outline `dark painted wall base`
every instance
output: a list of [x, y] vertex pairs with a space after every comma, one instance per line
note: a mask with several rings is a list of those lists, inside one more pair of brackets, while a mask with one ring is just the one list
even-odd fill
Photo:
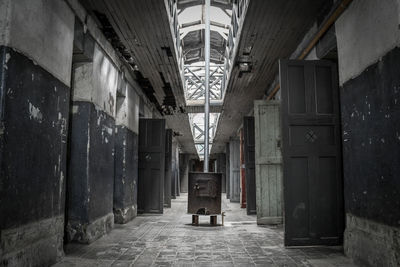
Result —
[[63, 248], [63, 240], [64, 218], [63, 216], [60, 216], [42, 220], [19, 227], [1, 231], [1, 246], [2, 250], [0, 266], [49, 266], [57, 262], [64, 255]]
[[67, 222], [66, 230], [68, 237], [69, 241], [73, 241], [86, 244], [89, 244], [98, 239], [104, 235], [110, 232], [114, 226], [114, 214], [112, 213], [92, 221], [89, 223], [83, 223], [80, 221], [75, 221], [71, 220]]
[[70, 88], [25, 56], [8, 47], [0, 46], [0, 230], [0, 250], [1, 258], [0, 265], [11, 266], [39, 266], [52, 265], [62, 253], [62, 241], [64, 220], [66, 160], [69, 99]]
[[383, 57], [381, 61], [371, 66], [356, 78], [344, 84], [341, 94], [343, 140], [343, 156], [345, 201], [346, 211], [357, 216], [392, 226], [399, 227], [400, 209], [400, 98], [400, 48], [395, 48]]
[[85, 102], [74, 102], [72, 110], [72, 119], [70, 137], [69, 174], [67, 183], [68, 189], [67, 207], [68, 225], [67, 229], [68, 239], [87, 243], [107, 232], [105, 229], [112, 227], [114, 220], [112, 215], [112, 223], [108, 222], [113, 212], [114, 170], [114, 136], [113, 134], [115, 122], [113, 118], [103, 111], [95, 107], [93, 103]]
[[126, 223], [136, 217], [137, 213], [137, 189], [138, 167], [138, 135], [127, 128], [123, 126], [115, 126], [115, 166], [114, 189], [114, 202], [113, 207], [115, 223], [121, 224]]
[[344, 236], [344, 249], [345, 253], [348, 257], [352, 258], [354, 262], [360, 266], [400, 266], [400, 240], [399, 229], [397, 228], [374, 222], [370, 220], [358, 217], [348, 213], [346, 217], [346, 228]]

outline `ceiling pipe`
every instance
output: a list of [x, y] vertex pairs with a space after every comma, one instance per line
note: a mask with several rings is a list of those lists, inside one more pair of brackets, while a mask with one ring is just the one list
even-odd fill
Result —
[[205, 83], [204, 81], [205, 89], [205, 102], [204, 109], [205, 107], [204, 118], [204, 172], [209, 172], [209, 105], [210, 107], [209, 91], [210, 61], [210, 0], [205, 0]]
[[[321, 38], [329, 29], [336, 21], [340, 16], [347, 8], [351, 3], [354, 0], [343, 0], [338, 4], [336, 8], [331, 14], [324, 22], [321, 26], [318, 31], [310, 42], [297, 59], [300, 60], [304, 59], [310, 52]], [[266, 99], [267, 101], [271, 100], [280, 89], [280, 84], [278, 83], [271, 92]]]

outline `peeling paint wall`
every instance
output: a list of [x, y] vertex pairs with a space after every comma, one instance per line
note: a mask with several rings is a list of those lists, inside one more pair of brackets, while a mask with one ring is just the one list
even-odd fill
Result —
[[93, 62], [89, 63], [79, 63], [75, 64], [73, 69], [74, 73], [73, 90], [73, 101], [83, 101], [90, 102], [94, 104], [109, 115], [115, 118], [116, 106], [116, 97], [118, 81], [118, 76], [119, 74], [117, 69], [106, 55], [102, 51], [100, 47], [96, 44], [94, 50]]
[[363, 266], [400, 266], [400, 237], [398, 233], [400, 229], [400, 169], [399, 161], [400, 157], [400, 31], [399, 27], [400, 1], [396, 0], [379, 1], [369, 0], [355, 0], [336, 23], [336, 30], [338, 45], [341, 93], [342, 131], [345, 202], [345, 208], [347, 217], [345, 235], [345, 253]]
[[140, 99], [138, 95], [132, 86], [128, 82], [123, 82], [123, 89], [124, 95], [117, 97], [116, 120], [117, 125], [125, 126], [133, 132], [138, 134], [139, 118], [139, 103]]

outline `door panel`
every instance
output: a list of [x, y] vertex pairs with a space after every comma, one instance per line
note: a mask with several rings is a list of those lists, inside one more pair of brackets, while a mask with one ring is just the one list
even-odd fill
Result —
[[226, 189], [225, 191], [226, 185], [226, 180], [225, 182], [226, 176], [226, 157], [225, 153], [218, 153], [217, 156], [217, 172], [222, 174], [221, 183], [222, 184], [221, 191], [222, 193], [226, 193]]
[[241, 208], [246, 208], [246, 176], [245, 169], [244, 140], [244, 132], [243, 127], [240, 131], [240, 200]]
[[230, 169], [230, 145], [228, 142], [226, 145], [226, 195], [227, 199], [230, 199], [230, 176], [231, 178]]
[[280, 60], [280, 78], [282, 98], [282, 138], [283, 144], [285, 219], [285, 245], [336, 245], [342, 243], [343, 227], [343, 197], [340, 126], [337, 71], [336, 65], [328, 61], [308, 61]]
[[283, 210], [282, 195], [282, 166], [281, 147], [280, 116], [279, 101], [255, 101], [255, 106], [254, 110], [255, 116], [255, 154], [256, 194], [257, 224], [277, 224], [282, 223]]
[[230, 189], [230, 201], [233, 202], [240, 202], [240, 143], [239, 139], [235, 140], [231, 140], [229, 144], [230, 145], [229, 149], [230, 153], [230, 181], [229, 185]]
[[248, 215], [256, 214], [256, 196], [255, 173], [255, 132], [254, 117], [244, 117], [243, 127], [244, 133], [244, 157], [245, 165], [246, 187], [246, 207]]
[[165, 167], [164, 188], [164, 207], [171, 207], [171, 196], [173, 191], [171, 191], [172, 183], [173, 181], [174, 183], [173, 174], [173, 161], [174, 163], [172, 156], [173, 156], [172, 149], [172, 129], [168, 129], [166, 130], [165, 151]]
[[143, 213], [163, 213], [164, 193], [165, 159], [165, 140], [166, 136], [165, 125], [165, 120], [161, 119], [139, 119], [139, 165], [138, 188], [138, 212]]

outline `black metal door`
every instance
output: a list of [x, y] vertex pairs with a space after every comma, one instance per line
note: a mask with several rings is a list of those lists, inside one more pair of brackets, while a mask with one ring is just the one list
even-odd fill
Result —
[[244, 131], [244, 148], [245, 166], [246, 188], [246, 204], [247, 214], [251, 215], [252, 214], [256, 214], [256, 196], [255, 173], [255, 132], [254, 117], [244, 117], [243, 127]]
[[[176, 143], [172, 143], [172, 149], [171, 153], [172, 157], [172, 163], [171, 182], [170, 187], [171, 193], [171, 197], [172, 199], [176, 199], [177, 193], [177, 188], [176, 169], [176, 161], [177, 163], [176, 156]], [[172, 135], [172, 132], [171, 133]]]
[[172, 149], [172, 129], [168, 129], [166, 130], [165, 151], [165, 167], [164, 188], [164, 207], [171, 207], [171, 194], [172, 196], [171, 187], [173, 171], [172, 166], [173, 168]]
[[163, 213], [163, 209], [165, 162], [165, 140], [166, 136], [165, 125], [165, 120], [161, 119], [139, 119], [139, 165], [138, 188], [138, 212], [143, 213]]
[[283, 152], [283, 172], [285, 223], [285, 246], [310, 245], [336, 245], [342, 243], [343, 229], [343, 193], [341, 147], [339, 105], [337, 67], [334, 63], [327, 61], [308, 61], [280, 60], [280, 78], [282, 98], [282, 130]]

